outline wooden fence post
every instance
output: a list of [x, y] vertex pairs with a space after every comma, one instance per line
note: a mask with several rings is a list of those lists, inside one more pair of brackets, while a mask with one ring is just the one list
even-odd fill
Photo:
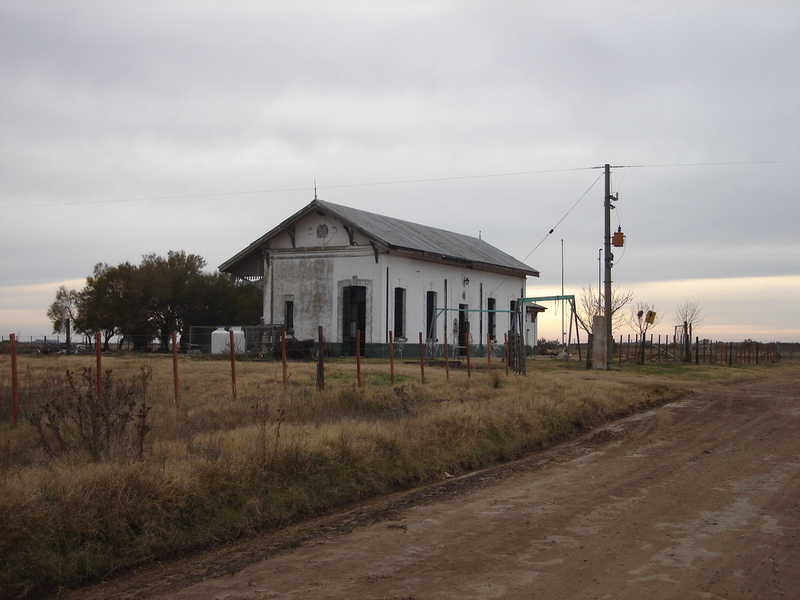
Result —
[[422, 336], [422, 332], [419, 332], [419, 353], [420, 359], [421, 377], [421, 381], [424, 385], [425, 381], [424, 358], [424, 348]]
[[357, 384], [358, 388], [362, 388], [361, 363], [360, 347], [361, 343], [361, 330], [357, 328], [356, 333], [356, 355], [357, 377]]
[[102, 370], [101, 347], [101, 333], [97, 332], [95, 335], [96, 357], [96, 395], [98, 400], [100, 400], [102, 393]]
[[509, 376], [509, 353], [508, 336], [507, 331], [504, 335], [504, 352], [505, 364], [506, 376]]
[[390, 382], [393, 387], [395, 383], [394, 355], [393, 340], [393, 333], [391, 330], [389, 333], [389, 351], [390, 373]]
[[491, 335], [488, 331], [487, 334], [487, 367], [488, 373], [491, 373], [492, 368], [491, 363]]
[[232, 397], [235, 402], [238, 396], [237, 391], [236, 365], [235, 350], [235, 337], [234, 332], [231, 328], [229, 331], [230, 358], [231, 366], [231, 375]]
[[172, 332], [172, 351], [173, 373], [174, 396], [176, 408], [180, 410], [180, 393], [179, 380], [178, 359], [177, 336], [177, 332]]
[[466, 336], [465, 347], [466, 345], [466, 350], [467, 368], [468, 378], [471, 378], [471, 359], [470, 350], [469, 335], [467, 332]]
[[445, 362], [446, 380], [449, 381], [449, 352], [448, 345], [447, 330], [444, 333], [444, 352]]
[[11, 368], [12, 388], [11, 421], [11, 427], [17, 427], [18, 405], [18, 388], [19, 386], [18, 377], [16, 343], [16, 334], [12, 333], [10, 337]]
[[316, 385], [318, 391], [324, 391], [325, 386], [324, 377], [324, 337], [323, 326], [319, 325], [318, 328], [318, 336], [319, 340], [318, 345], [318, 357], [317, 372]]
[[281, 347], [282, 369], [282, 379], [284, 390], [287, 388], [288, 382], [288, 368], [287, 359], [286, 336], [286, 332], [285, 328], [281, 328]]

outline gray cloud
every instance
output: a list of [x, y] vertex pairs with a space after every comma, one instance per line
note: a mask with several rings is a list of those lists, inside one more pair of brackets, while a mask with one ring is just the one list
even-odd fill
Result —
[[[0, 3], [0, 214], [6, 226], [0, 245], [0, 279], [7, 285], [26, 285], [85, 277], [96, 262], [138, 261], [143, 253], [182, 249], [200, 254], [215, 266], [309, 201], [316, 178], [322, 198], [477, 235], [523, 259], [601, 174], [584, 168], [607, 163], [646, 166], [613, 171], [620, 195], [616, 218], [628, 235], [629, 245], [614, 278], [629, 285], [654, 280], [798, 274], [800, 197], [800, 76], [800, 9], [794, 2], [378, 2], [5, 2]], [[564, 239], [570, 286], [595, 283], [603, 185], [599, 183], [527, 260], [549, 285], [560, 278], [560, 239]]]

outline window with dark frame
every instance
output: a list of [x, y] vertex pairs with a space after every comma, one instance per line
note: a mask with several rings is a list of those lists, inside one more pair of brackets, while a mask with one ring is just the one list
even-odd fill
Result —
[[287, 332], [293, 332], [294, 324], [293, 326], [294, 312], [294, 304], [293, 300], [286, 300], [285, 303], [285, 315], [284, 322], [285, 328]]
[[406, 288], [399, 288], [395, 288], [394, 299], [394, 335], [395, 339], [401, 338], [406, 339]]
[[492, 341], [496, 341], [496, 313], [494, 312], [496, 309], [496, 298], [487, 298], [488, 322], [488, 332]]

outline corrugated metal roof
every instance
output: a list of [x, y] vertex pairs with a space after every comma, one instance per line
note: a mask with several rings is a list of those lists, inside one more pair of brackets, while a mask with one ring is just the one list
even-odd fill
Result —
[[236, 265], [296, 220], [314, 210], [336, 217], [346, 225], [357, 230], [378, 245], [390, 250], [422, 254], [427, 258], [450, 260], [465, 262], [476, 268], [499, 268], [538, 277], [539, 272], [481, 239], [370, 212], [315, 199], [308, 205], [220, 266], [221, 271], [235, 270]]
[[482, 239], [353, 208], [318, 200], [314, 201], [323, 211], [327, 211], [365, 234], [384, 246], [437, 255], [446, 258], [497, 266], [524, 271], [530, 275], [538, 276], [539, 272], [493, 246]]

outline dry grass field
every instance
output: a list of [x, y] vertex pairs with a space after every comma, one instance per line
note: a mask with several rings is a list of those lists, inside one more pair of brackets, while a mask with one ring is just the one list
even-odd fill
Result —
[[[362, 499], [434, 481], [522, 456], [609, 420], [681, 395], [697, 384], [767, 377], [783, 368], [781, 364], [737, 367], [674, 364], [630, 367], [614, 371], [586, 371], [576, 362], [530, 361], [527, 377], [506, 373], [499, 363], [489, 372], [484, 363], [468, 377], [464, 369], [452, 369], [448, 381], [443, 367], [427, 365], [423, 385], [418, 364], [396, 362], [396, 382], [390, 386], [388, 361], [362, 360], [362, 387], [358, 388], [354, 360], [326, 362], [325, 392], [315, 390], [315, 363], [289, 363], [289, 383], [284, 389], [280, 362], [237, 362], [237, 399], [232, 396], [229, 361], [180, 357], [179, 362], [181, 406], [175, 406], [171, 358], [163, 356], [119, 355], [104, 357], [105, 382], [100, 403], [94, 392], [94, 356], [26, 356], [19, 359], [21, 413], [18, 427], [0, 424], [0, 596], [17, 597], [80, 584], [147, 562], [302, 520]], [[0, 357], [0, 411], [7, 413], [10, 400], [10, 368], [8, 355]]]

